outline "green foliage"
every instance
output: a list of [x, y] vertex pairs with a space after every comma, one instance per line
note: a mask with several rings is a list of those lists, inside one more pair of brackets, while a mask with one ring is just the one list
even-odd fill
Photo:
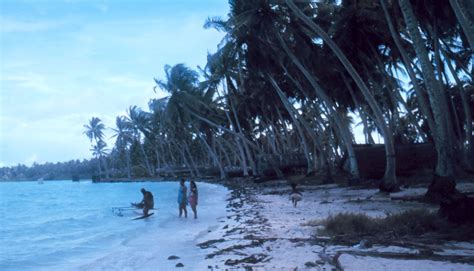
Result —
[[[216, 52], [208, 55], [206, 65], [199, 73], [183, 64], [165, 65], [165, 78], [155, 79], [156, 87], [166, 92], [169, 96], [150, 100], [147, 111], [131, 105], [126, 116], [117, 117], [115, 133], [116, 139], [114, 150], [107, 154], [101, 141], [104, 127], [99, 118], [92, 118], [86, 128], [86, 134], [95, 144], [94, 154], [99, 158], [107, 155], [115, 168], [110, 169], [112, 174], [130, 173], [130, 165], [135, 177], [152, 176], [157, 168], [161, 171], [184, 167], [199, 176], [199, 168], [241, 169], [252, 167], [257, 171], [258, 158], [270, 154], [282, 157], [289, 153], [298, 152], [306, 157], [308, 171], [315, 169], [332, 174], [350, 164], [351, 174], [356, 174], [357, 159], [351, 158], [351, 143], [354, 139], [353, 122], [361, 117], [366, 144], [374, 144], [372, 133], [383, 134], [387, 143], [393, 139], [396, 143], [433, 142], [436, 134], [430, 122], [433, 109], [426, 95], [420, 95], [417, 90], [427, 93], [427, 83], [423, 78], [419, 61], [397, 1], [387, 1], [388, 12], [384, 13], [380, 1], [305, 1], [231, 0], [229, 4], [229, 12], [227, 18], [209, 17], [205, 23], [204, 28], [213, 28], [226, 33]], [[437, 78], [447, 78], [438, 82], [447, 90], [446, 101], [453, 109], [443, 112], [458, 131], [452, 131], [453, 143], [466, 147], [468, 140], [461, 130], [469, 131], [467, 112], [469, 104], [461, 102], [461, 87], [454, 79], [467, 86], [472, 85], [472, 74], [469, 70], [472, 56], [448, 0], [439, 1], [413, 1], [415, 13], [429, 54], [439, 58], [431, 64], [438, 70]], [[328, 225], [339, 234], [349, 231], [360, 234], [385, 230], [385, 221], [346, 214], [330, 218], [340, 220]], [[400, 232], [419, 233], [437, 224], [425, 217], [426, 224], [414, 224], [402, 217], [386, 218], [397, 220]], [[405, 85], [406, 74], [413, 70], [415, 76]], [[348, 68], [338, 59], [347, 59], [354, 70]], [[451, 64], [455, 72], [447, 73], [446, 64]], [[308, 21], [320, 27], [322, 31], [315, 31]], [[335, 46], [342, 51], [336, 58]], [[395, 31], [389, 31], [389, 25], [394, 25]], [[400, 47], [393, 42], [401, 39]], [[402, 55], [407, 55], [408, 61], [402, 60]], [[419, 106], [426, 103], [428, 108]]]
[[53, 179], [58, 180], [71, 180], [75, 176], [81, 179], [90, 179], [96, 168], [96, 163], [95, 158], [91, 160], [85, 160], [81, 161], [77, 160], [72, 160], [67, 162], [49, 163], [40, 164], [34, 163], [32, 166], [28, 167], [24, 165], [20, 165], [9, 167], [4, 167], [0, 168], [0, 180], [36, 180], [40, 178], [47, 180]]

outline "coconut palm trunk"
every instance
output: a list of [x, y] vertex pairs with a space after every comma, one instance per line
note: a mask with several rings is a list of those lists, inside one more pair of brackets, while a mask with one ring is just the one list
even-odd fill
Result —
[[447, 56], [445, 50], [441, 49], [444, 58], [452, 77], [453, 77], [460, 92], [460, 94], [463, 110], [465, 117], [465, 141], [467, 146], [464, 151], [464, 155], [463, 159], [466, 167], [472, 170], [474, 167], [474, 161], [470, 161], [474, 155], [472, 151], [474, 148], [473, 121], [470, 108], [469, 101], [469, 97], [464, 89], [463, 84], [459, 78], [452, 65], [452, 64]]
[[285, 52], [290, 58], [304, 76], [308, 81], [315, 91], [317, 95], [320, 99], [326, 103], [334, 118], [335, 122], [339, 129], [343, 138], [346, 148], [348, 152], [350, 165], [350, 173], [352, 178], [359, 179], [360, 177], [356, 159], [355, 152], [352, 145], [352, 137], [348, 127], [344, 125], [343, 121], [339, 115], [335, 110], [336, 106], [332, 100], [328, 96], [322, 88], [313, 77], [309, 72], [290, 50], [279, 35], [279, 40], [281, 45]]
[[328, 45], [345, 68], [361, 91], [364, 97], [374, 113], [375, 119], [382, 131], [382, 135], [384, 139], [384, 143], [386, 155], [386, 167], [384, 177], [380, 187], [381, 191], [388, 192], [398, 191], [399, 187], [396, 176], [396, 166], [395, 151], [393, 143], [393, 134], [390, 126], [386, 124], [381, 110], [375, 99], [355, 69], [341, 50], [325, 31], [316, 24], [301, 11], [293, 2], [293, 0], [285, 0], [285, 2], [298, 18], [301, 20], [316, 34]]
[[432, 131], [434, 136], [435, 144], [437, 152], [437, 163], [435, 171], [435, 177], [427, 193], [427, 197], [433, 200], [439, 200], [442, 196], [454, 193], [455, 189], [453, 151], [449, 136], [450, 134], [448, 122], [445, 112], [449, 112], [445, 94], [443, 90], [439, 88], [433, 67], [430, 61], [428, 51], [419, 31], [418, 24], [409, 0], [398, 0], [410, 36], [413, 42], [413, 46], [417, 56], [428, 92], [429, 98], [433, 113], [436, 129]]
[[[460, 0], [449, 0], [449, 2], [454, 12], [457, 19], [460, 24], [469, 43], [471, 49], [471, 53], [474, 49], [474, 18], [470, 18], [468, 14], [469, 14], [465, 7], [458, 1]], [[471, 6], [474, 7], [474, 6], [471, 2]]]
[[201, 174], [198, 168], [198, 165], [195, 160], [191, 152], [189, 145], [186, 141], [183, 141], [183, 143], [185, 154], [187, 153], [189, 160], [191, 163], [191, 165], [194, 169], [196, 173], [197, 177], [201, 177]]
[[206, 148], [209, 155], [212, 159], [215, 165], [217, 165], [219, 169], [220, 175], [221, 180], [225, 179], [225, 172], [221, 162], [220, 159], [215, 151], [207, 142], [196, 128], [194, 130], [196, 134]]
[[125, 149], [126, 155], [127, 171], [127, 176], [130, 181], [131, 178], [131, 163], [130, 150]]
[[[243, 141], [242, 144], [244, 148], [246, 155], [248, 161], [252, 170], [254, 176], [256, 173], [256, 165], [249, 147], [247, 143], [247, 141]], [[243, 132], [241, 127], [239, 118], [237, 114], [234, 106], [232, 102], [230, 100], [230, 105], [237, 128], [237, 132], [243, 136], [245, 136]]]
[[[153, 172], [150, 164], [148, 156], [145, 151], [143, 144], [139, 141], [138, 144], [140, 145], [140, 150], [144, 160], [148, 175], [151, 177], [153, 176]], [[137, 139], [139, 140], [139, 138]]]
[[[271, 74], [267, 74], [268, 77], [271, 83], [274, 87], [284, 106], [287, 109], [288, 113], [292, 119], [293, 123], [295, 126], [298, 134], [301, 139], [302, 145], [307, 162], [307, 173], [311, 172], [314, 170], [312, 161], [310, 153], [310, 149], [306, 139], [306, 135], [301, 127], [300, 122], [302, 122], [300, 115], [297, 113], [295, 108], [289, 103], [287, 98], [284, 94], [280, 88], [278, 84]], [[310, 132], [312, 131], [307, 131]]]

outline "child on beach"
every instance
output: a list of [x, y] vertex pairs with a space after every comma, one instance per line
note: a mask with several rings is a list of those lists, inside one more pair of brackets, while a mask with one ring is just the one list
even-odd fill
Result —
[[197, 219], [197, 209], [196, 209], [198, 202], [198, 192], [197, 187], [194, 181], [191, 181], [190, 184], [190, 190], [189, 203], [191, 207], [194, 214], [194, 218]]
[[302, 193], [296, 188], [297, 184], [295, 183], [291, 183], [292, 191], [290, 195], [290, 198], [295, 208], [297, 206], [297, 202], [301, 200], [302, 198]]
[[182, 179], [180, 181], [180, 186], [178, 194], [179, 215], [181, 218], [183, 211], [184, 213], [185, 218], [187, 218], [187, 211], [186, 207], [187, 203], [187, 188], [185, 185], [185, 181], [186, 180]]

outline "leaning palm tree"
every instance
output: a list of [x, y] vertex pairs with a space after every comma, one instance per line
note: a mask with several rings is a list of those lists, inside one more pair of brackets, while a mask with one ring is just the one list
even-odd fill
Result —
[[421, 71], [426, 87], [433, 113], [436, 129], [432, 131], [434, 135], [435, 146], [437, 151], [437, 163], [435, 171], [435, 177], [432, 182], [426, 195], [435, 199], [455, 191], [454, 168], [454, 158], [453, 147], [450, 135], [450, 123], [446, 116], [449, 112], [447, 99], [445, 94], [441, 88], [438, 80], [436, 77], [434, 68], [429, 58], [429, 52], [420, 32], [418, 22], [414, 14], [413, 9], [409, 1], [405, 0], [399, 0], [398, 2], [405, 21], [408, 32], [413, 42], [413, 47], [421, 67]]
[[[98, 163], [99, 177], [101, 174], [101, 161], [106, 154], [105, 150], [106, 144], [103, 140], [104, 136], [103, 132], [106, 126], [102, 122], [100, 118], [92, 117], [88, 125], [84, 125], [85, 130], [84, 133], [90, 140], [92, 145], [94, 140], [95, 146], [93, 143], [93, 154], [98, 156]], [[106, 161], [104, 159], [104, 164], [105, 168], [106, 178], [109, 178]]]
[[395, 147], [394, 149], [392, 126], [386, 123], [381, 106], [376, 101], [373, 93], [369, 89], [368, 85], [364, 81], [347, 57], [340, 48], [334, 41], [319, 25], [314, 22], [291, 0], [285, 0], [285, 2], [288, 7], [296, 17], [303, 22], [313, 35], [318, 36], [332, 51], [347, 71], [359, 89], [370, 108], [374, 116], [374, 120], [381, 129], [386, 153], [386, 166], [383, 181], [380, 186], [380, 189], [387, 192], [391, 192], [399, 190], [399, 186], [397, 181], [396, 174]]
[[149, 158], [145, 150], [141, 135], [147, 132], [146, 126], [147, 127], [150, 120], [147, 114], [138, 107], [136, 106], [131, 106], [128, 110], [126, 119], [130, 124], [133, 137], [136, 141], [140, 143], [140, 150], [144, 160], [148, 175], [153, 176], [154, 175], [152, 166], [150, 164]]
[[117, 137], [116, 138], [115, 148], [120, 152], [125, 154], [126, 158], [127, 172], [127, 176], [130, 180], [131, 176], [130, 157], [130, 147], [133, 140], [132, 127], [131, 125], [124, 116], [117, 116], [116, 121], [116, 128], [113, 128], [114, 133], [113, 137]]
[[[194, 143], [207, 152], [208, 156], [213, 160], [215, 165], [219, 167], [221, 178], [224, 178], [225, 172], [215, 149], [212, 145], [212, 134], [210, 126], [200, 120], [196, 120], [196, 115], [201, 115], [206, 117], [209, 115], [214, 115], [215, 110], [211, 110], [210, 104], [212, 103], [215, 89], [204, 84], [199, 85], [198, 73], [182, 64], [178, 64], [172, 67], [165, 65], [166, 81], [155, 80], [159, 87], [170, 94], [166, 104], [163, 121], [164, 126], [168, 128], [167, 130], [172, 132], [176, 143], [181, 144], [187, 149], [190, 144]], [[192, 163], [193, 157], [189, 157], [190, 162]], [[199, 175], [199, 171], [194, 167], [197, 174]], [[186, 154], [182, 153], [184, 159]]]

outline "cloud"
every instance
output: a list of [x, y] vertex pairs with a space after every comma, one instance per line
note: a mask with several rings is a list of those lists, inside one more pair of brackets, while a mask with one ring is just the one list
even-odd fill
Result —
[[0, 77], [0, 81], [4, 84], [12, 84], [16, 90], [22, 90], [20, 89], [26, 90], [30, 92], [32, 91], [36, 91], [41, 93], [50, 95], [59, 93], [60, 91], [51, 87], [51, 84], [47, 82], [49, 77], [49, 76], [41, 74], [36, 73], [32, 73], [10, 74], [6, 73]]
[[6, 33], [19, 32], [36, 32], [52, 30], [56, 28], [60, 27], [68, 23], [64, 21], [49, 21], [41, 20], [43, 21], [25, 20], [20, 20], [16, 19], [4, 18], [0, 17], [0, 32]]
[[[1, 87], [0, 142], [1, 162], [5, 165], [30, 162], [62, 161], [78, 158], [90, 158], [90, 143], [83, 133], [83, 127], [93, 116], [101, 118], [107, 127], [114, 127], [116, 115], [123, 115], [129, 106], [136, 105], [147, 111], [149, 99], [162, 97], [168, 94], [159, 90], [155, 94], [153, 78], [164, 79], [163, 66], [185, 63], [192, 68], [205, 65], [207, 52], [216, 48], [223, 35], [213, 30], [204, 30], [202, 26], [205, 18], [215, 12], [201, 6], [200, 12], [180, 9], [175, 12], [164, 12], [172, 9], [162, 2], [145, 6], [125, 4], [121, 1], [100, 2], [76, 1], [62, 5], [55, 2], [38, 4], [31, 1], [21, 7], [12, 5], [16, 9], [4, 12], [11, 18], [0, 17], [0, 34], [6, 33], [1, 42], [2, 50], [0, 83]], [[109, 138], [113, 133], [107, 129], [106, 135], [110, 149], [113, 143]], [[187, 1], [180, 6], [189, 5]]]

